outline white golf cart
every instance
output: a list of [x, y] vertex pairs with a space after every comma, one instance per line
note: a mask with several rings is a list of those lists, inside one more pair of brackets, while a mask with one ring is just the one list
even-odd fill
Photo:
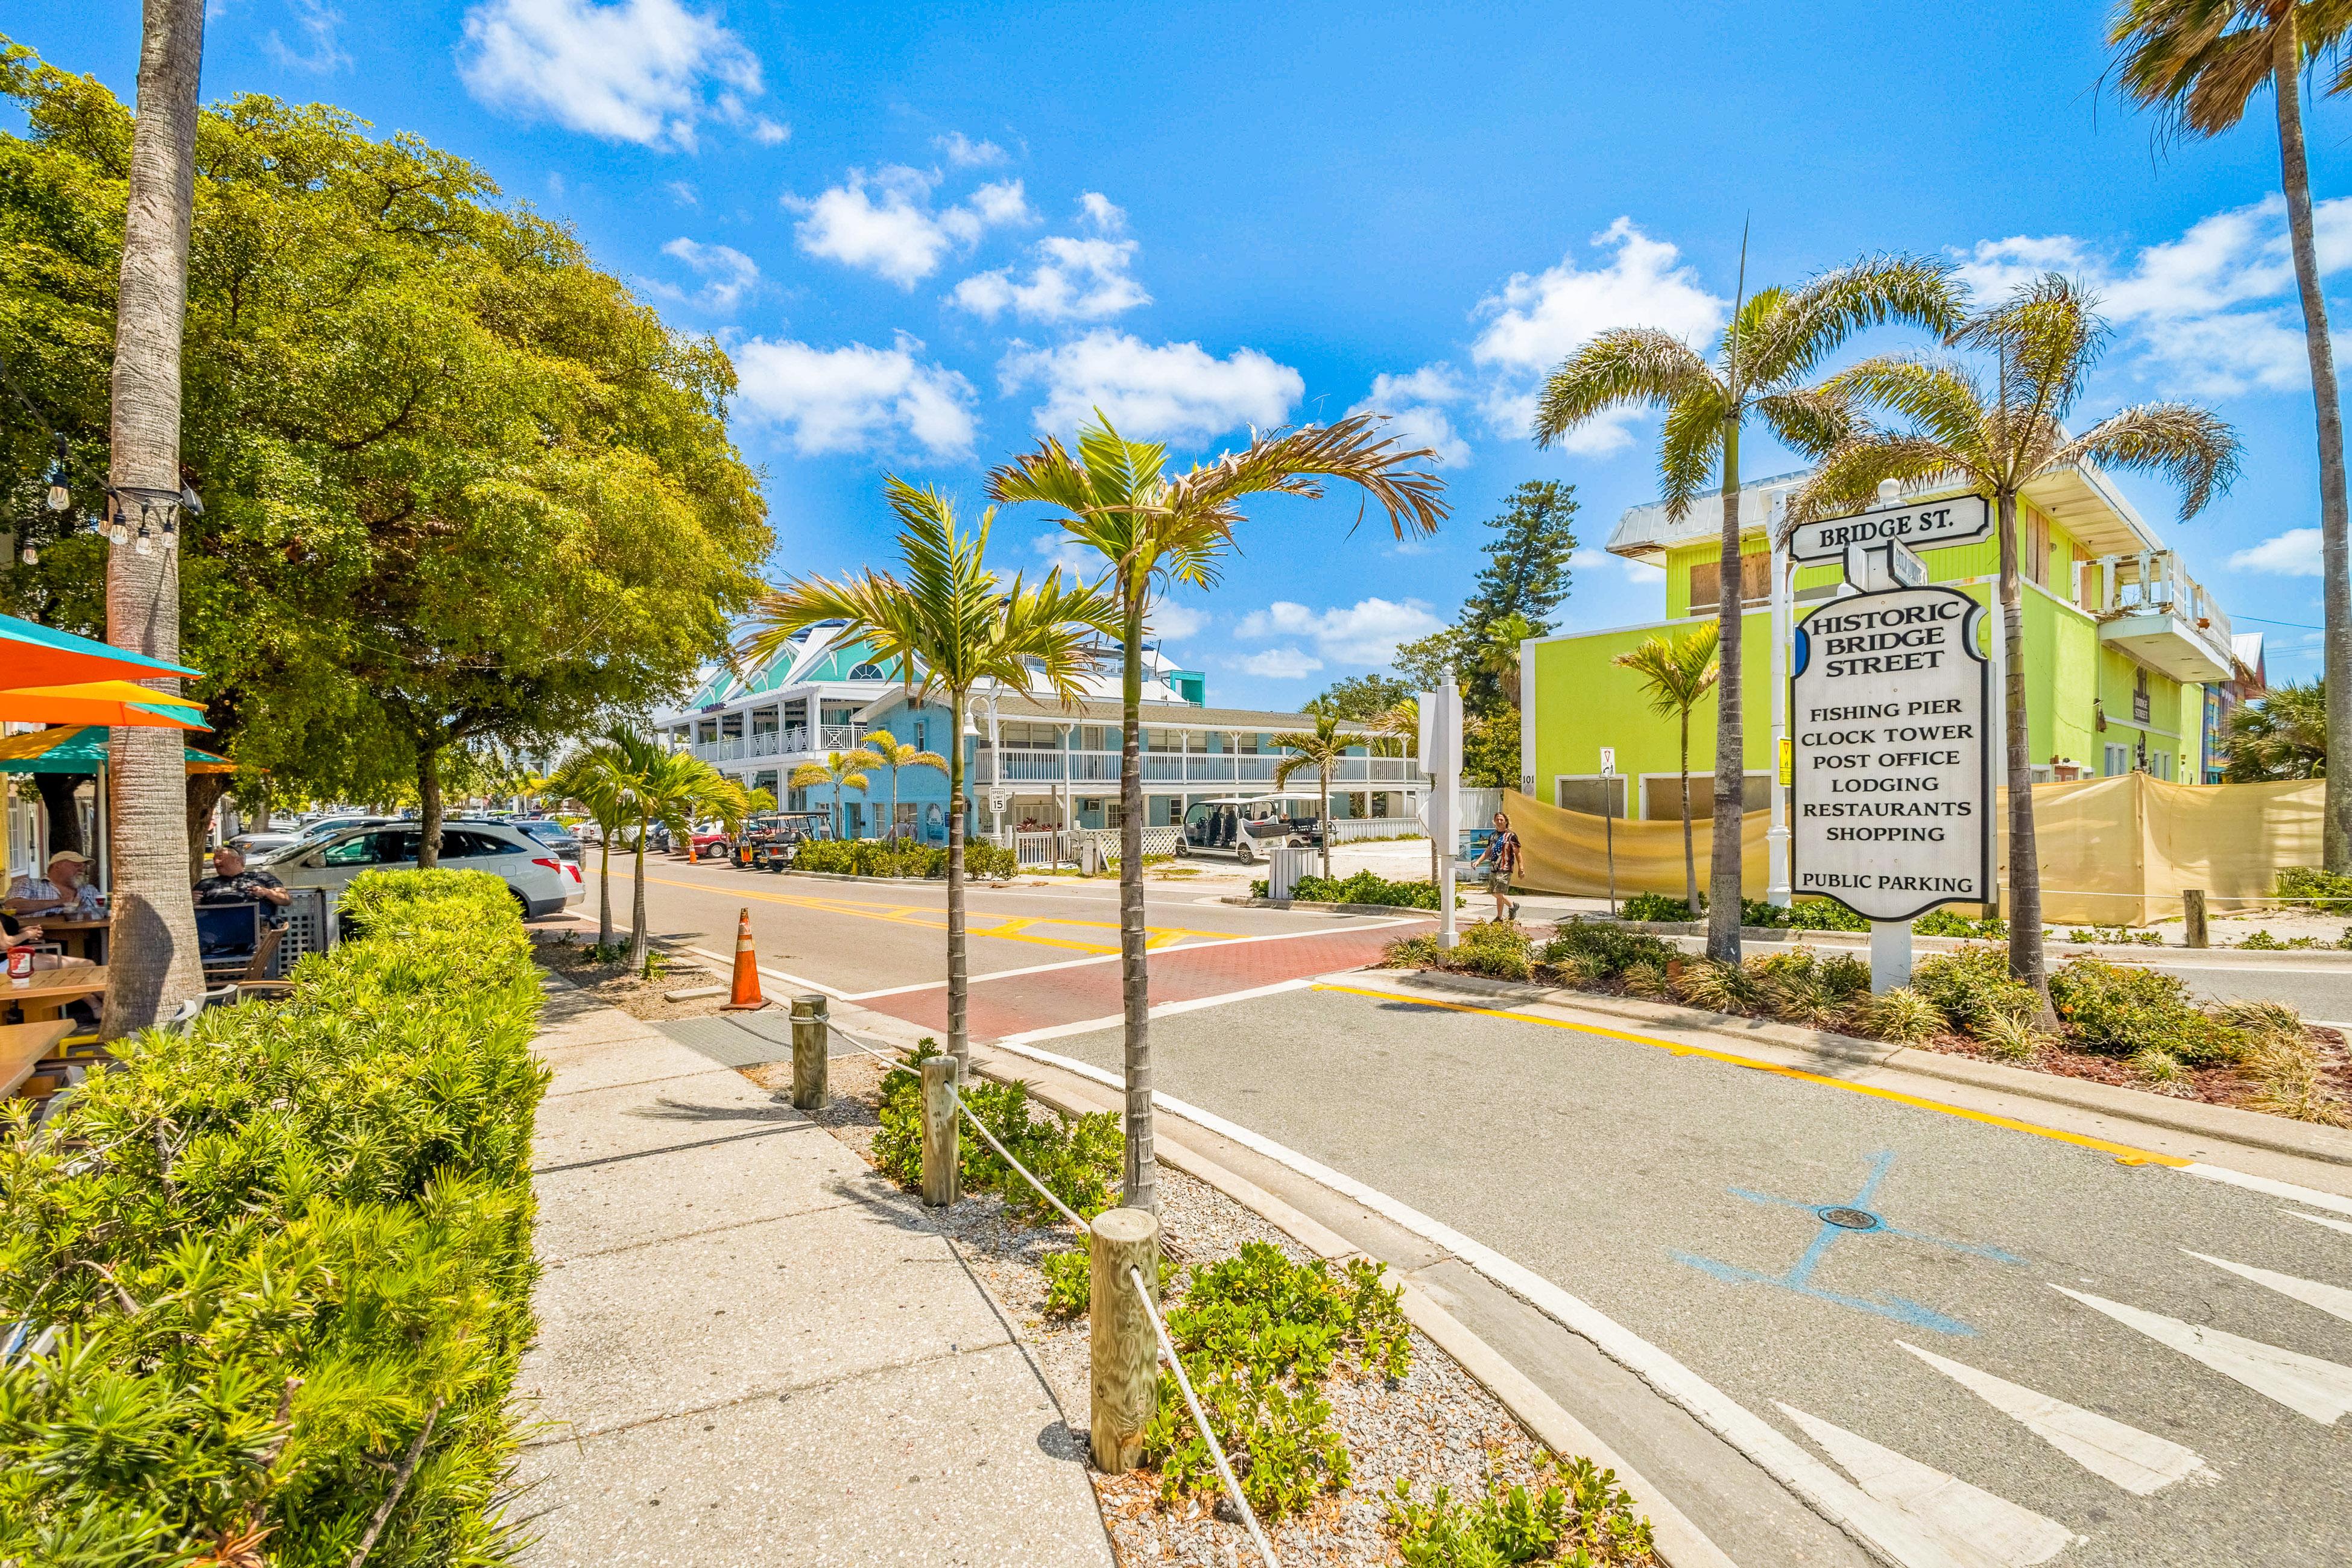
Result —
[[1313, 846], [1321, 842], [1320, 799], [1315, 793], [1293, 792], [1263, 795], [1219, 797], [1196, 803], [1187, 810], [1181, 826], [1179, 855], [1236, 859], [1245, 865], [1264, 860], [1270, 847], [1284, 844]]

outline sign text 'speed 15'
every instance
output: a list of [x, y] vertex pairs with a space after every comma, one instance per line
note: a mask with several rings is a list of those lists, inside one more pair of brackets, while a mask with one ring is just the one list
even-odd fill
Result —
[[1791, 686], [1795, 772], [1791, 788], [1793, 889], [1828, 896], [1873, 921], [1906, 921], [1946, 902], [1986, 903], [1993, 900], [1991, 753], [1988, 734], [1989, 662], [1976, 647], [1984, 608], [1959, 590], [1929, 585], [1833, 599], [1814, 610], [1798, 627]]

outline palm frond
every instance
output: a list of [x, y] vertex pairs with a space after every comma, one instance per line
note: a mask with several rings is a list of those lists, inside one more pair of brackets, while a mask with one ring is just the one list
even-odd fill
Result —
[[[2286, 12], [2315, 13], [2330, 7], [2299, 4], [2248, 5], [2242, 0], [2129, 0], [2111, 23], [2107, 42], [2122, 52], [2110, 68], [2123, 99], [2157, 114], [2160, 140], [2211, 137], [2232, 128], [2242, 120], [2253, 95], [2273, 80], [2275, 33]], [[2306, 57], [2312, 52], [2314, 39], [2303, 37]]]
[[1888, 411], [1910, 420], [1923, 436], [1959, 450], [1973, 450], [1985, 445], [1983, 389], [1974, 376], [1958, 362], [1911, 354], [1892, 354], [1867, 358], [1830, 377], [1822, 389], [1854, 404]]
[[1669, 406], [1660, 437], [1660, 473], [1663, 500], [1670, 518], [1680, 521], [1699, 496], [1717, 484], [1722, 458], [1726, 402], [1720, 387], [1710, 382], [1703, 391]]
[[1716, 374], [1695, 350], [1660, 329], [1629, 328], [1602, 331], [1580, 348], [1549, 376], [1538, 398], [1533, 429], [1538, 446], [1548, 447], [1584, 422], [1612, 409], [1632, 406], [1675, 407], [1713, 390], [1720, 397], [1721, 384]]
[[1786, 526], [1867, 510], [1875, 503], [1880, 482], [1890, 478], [1916, 491], [1958, 480], [1990, 490], [1991, 479], [1972, 467], [1968, 457], [1945, 444], [1916, 434], [1872, 432], [1851, 437], [1823, 456], [1805, 485], [1790, 497], [1785, 510]]
[[1970, 317], [1950, 334], [1949, 342], [1994, 354], [2000, 369], [1994, 401], [2008, 426], [2011, 445], [2021, 445], [2023, 433], [2062, 423], [2076, 399], [2109, 334], [2106, 323], [2095, 313], [2093, 298], [2064, 276], [2053, 272], [2017, 288], [2005, 300]]
[[1944, 334], [1961, 320], [1960, 291], [1952, 280], [1950, 264], [1938, 258], [1893, 253], [1869, 256], [1814, 277], [1753, 322], [1741, 322], [1746, 385], [1759, 393], [1808, 377], [1854, 333], [1876, 326], [1902, 321]]
[[1828, 387], [1799, 387], [1767, 395], [1758, 399], [1755, 407], [1776, 437], [1791, 450], [1811, 457], [1821, 455], [1858, 432], [1861, 426], [1850, 402]]
[[1633, 648], [1612, 658], [1612, 663], [1640, 677], [1654, 714], [1672, 719], [1696, 705], [1719, 680], [1718, 627], [1710, 622], [1680, 636], [1666, 634], [1654, 636]]
[[1171, 513], [1216, 511], [1247, 494], [1271, 492], [1318, 499], [1327, 479], [1350, 483], [1382, 509], [1396, 537], [1433, 532], [1448, 513], [1442, 478], [1416, 466], [1437, 457], [1430, 447], [1408, 448], [1387, 432], [1387, 416], [1366, 413], [1349, 416], [1328, 426], [1310, 426], [1254, 437], [1249, 446], [1169, 481], [1167, 505]]
[[2108, 467], [2166, 475], [2182, 486], [2181, 519], [2183, 522], [2203, 510], [2217, 494], [2226, 492], [2237, 478], [2241, 444], [2231, 425], [2209, 410], [2177, 402], [2134, 405], [2114, 414], [2054, 453], [2053, 467], [2088, 460]]

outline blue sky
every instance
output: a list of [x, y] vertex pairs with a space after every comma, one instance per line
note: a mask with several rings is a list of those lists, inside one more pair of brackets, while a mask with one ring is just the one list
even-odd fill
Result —
[[[479, 163], [515, 198], [573, 224], [593, 255], [685, 329], [718, 333], [739, 361], [736, 438], [762, 470], [779, 542], [770, 573], [832, 572], [887, 556], [891, 531], [876, 500], [886, 471], [938, 481], [978, 507], [984, 469], [1095, 406], [1189, 458], [1260, 427], [1377, 406], [1444, 453], [1455, 519], [1435, 542], [1400, 550], [1347, 499], [1267, 505], [1215, 592], [1184, 596], [1161, 620], [1171, 650], [1209, 671], [1212, 700], [1287, 707], [1453, 616], [1480, 562], [1481, 521], [1525, 478], [1573, 482], [1584, 542], [1565, 626], [1622, 626], [1660, 614], [1659, 577], [1598, 551], [1621, 510], [1654, 493], [1654, 420], [1629, 417], [1542, 452], [1523, 433], [1526, 402], [1543, 372], [1599, 329], [1639, 323], [1711, 333], [1731, 297], [1744, 220], [1750, 281], [1790, 281], [1876, 248], [1946, 254], [1985, 285], [2053, 265], [2101, 289], [2117, 334], [2082, 413], [2160, 396], [2206, 400], [2237, 425], [2247, 456], [2236, 489], [2185, 527], [2165, 486], [2124, 485], [2246, 629], [2267, 635], [2273, 679], [2315, 672], [2319, 601], [2312, 416], [2266, 97], [2231, 136], [2159, 152], [2146, 120], [2100, 94], [2102, 7], [1877, 3], [1766, 6], [990, 4], [922, 7], [662, 0], [502, 0], [335, 8], [314, 0], [214, 0], [203, 90], [331, 101]], [[131, 96], [139, 14], [133, 0], [15, 4], [0, 29]], [[2324, 263], [2337, 288], [2352, 250], [2346, 179], [2352, 106], [2323, 100], [2308, 118]], [[1055, 551], [1044, 518], [1012, 508], [996, 523], [1001, 564], [1037, 570]], [[1750, 476], [1794, 466], [1751, 436]]]

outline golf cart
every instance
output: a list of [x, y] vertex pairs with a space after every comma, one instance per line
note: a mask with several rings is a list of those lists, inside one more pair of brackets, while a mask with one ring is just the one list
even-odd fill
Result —
[[1265, 858], [1268, 848], [1281, 844], [1313, 845], [1320, 842], [1319, 798], [1304, 792], [1265, 795], [1221, 797], [1193, 804], [1184, 815], [1179, 855], [1236, 859], [1244, 864], [1254, 864]]
[[830, 816], [825, 810], [767, 814], [751, 818], [734, 845], [733, 857], [736, 865], [749, 868], [781, 871], [789, 865], [801, 843], [813, 839], [830, 839], [833, 836]]

